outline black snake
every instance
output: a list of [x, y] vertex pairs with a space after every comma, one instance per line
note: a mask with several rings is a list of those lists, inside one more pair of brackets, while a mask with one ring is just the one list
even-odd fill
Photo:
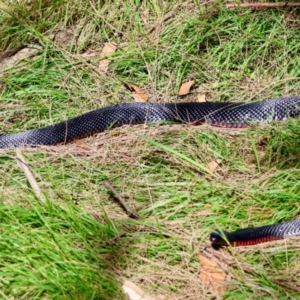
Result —
[[[219, 126], [231, 128], [238, 128], [292, 118], [300, 116], [300, 96], [275, 99], [269, 99], [261, 101], [248, 103], [232, 103], [212, 102], [196, 103], [192, 102], [188, 103], [126, 103], [114, 105], [102, 108], [59, 123], [42, 128], [19, 133], [5, 134], [0, 135], [0, 148], [9, 148], [44, 145], [53, 145], [65, 143], [116, 127], [128, 124], [147, 124], [171, 122], [197, 124], [207, 123], [215, 126]], [[264, 227], [252, 229], [244, 229], [244, 231], [231, 233], [223, 232], [225, 233], [214, 232], [211, 236], [212, 243], [219, 244], [225, 244], [226, 242], [232, 244], [251, 244], [267, 240], [283, 238], [284, 236], [295, 235], [300, 235], [300, 220], [281, 224], [288, 224], [288, 226], [283, 226], [275, 225], [272, 227]]]

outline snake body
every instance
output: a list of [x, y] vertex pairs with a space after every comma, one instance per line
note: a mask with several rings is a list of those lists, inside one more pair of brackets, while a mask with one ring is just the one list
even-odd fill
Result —
[[222, 231], [218, 231], [211, 233], [210, 240], [215, 247], [230, 245], [235, 246], [248, 246], [256, 244], [270, 241], [274, 240], [278, 240], [294, 236], [300, 235], [300, 219], [273, 225], [268, 225], [259, 227], [247, 228], [242, 229], [232, 232]]
[[233, 128], [245, 127], [252, 124], [258, 124], [280, 120], [299, 116], [300, 112], [300, 96], [286, 98], [272, 99], [249, 103], [225, 103], [219, 102], [189, 103], [168, 103], [164, 104], [154, 103], [126, 103], [109, 106], [81, 115], [72, 119], [42, 128], [19, 133], [0, 135], [0, 148], [9, 148], [44, 145], [53, 145], [65, 143], [116, 127], [128, 124], [143, 124], [171, 122], [176, 122], [197, 124], [206, 123], [212, 125]]
[[[50, 126], [18, 133], [6, 134], [0, 135], [0, 148], [10, 148], [31, 146], [64, 144], [96, 133], [127, 124], [149, 124], [170, 122], [198, 124], [206, 123], [215, 126], [219, 126], [231, 128], [238, 128], [281, 120], [300, 116], [300, 96], [283, 98], [271, 99], [248, 103], [227, 103], [215, 102], [193, 103], [126, 103], [108, 106]], [[218, 232], [214, 232], [211, 236], [211, 240], [213, 244], [224, 244], [247, 245], [274, 239], [280, 239], [286, 236], [295, 235], [300, 235], [300, 221], [298, 220], [280, 224], [262, 227], [252, 229], [245, 229], [231, 233], [225, 232], [222, 234]]]

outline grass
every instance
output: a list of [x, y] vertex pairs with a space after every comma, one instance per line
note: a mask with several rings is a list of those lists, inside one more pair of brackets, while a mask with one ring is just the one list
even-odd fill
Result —
[[102, 225], [89, 215], [77, 210], [73, 207], [63, 208], [52, 205], [43, 206], [32, 199], [32, 208], [13, 205], [1, 205], [1, 296], [32, 299], [52, 298], [67, 299], [89, 299], [93, 298], [104, 299], [121, 297], [118, 291], [118, 284], [109, 272], [108, 268], [104, 262], [107, 255], [114, 253], [114, 249], [107, 246], [105, 241], [114, 236], [115, 230], [108, 221]]
[[[210, 249], [209, 234], [217, 228], [229, 230], [296, 219], [299, 214], [299, 138], [300, 128], [298, 119], [244, 130], [230, 130], [182, 125], [144, 126], [126, 126], [83, 140], [88, 153], [80, 153], [75, 145], [27, 149], [23, 152], [49, 202], [44, 206], [36, 200], [22, 172], [17, 166], [14, 150], [2, 150], [0, 158], [1, 186], [0, 192], [1, 240], [0, 245], [1, 264], [0, 297], [6, 299], [125, 299], [119, 290], [123, 278], [128, 278], [152, 294], [161, 293], [173, 299], [205, 299], [215, 297], [200, 280], [198, 254]], [[133, 100], [121, 82], [129, 82], [142, 87], [149, 92], [152, 101], [194, 101], [197, 91], [182, 99], [176, 96], [182, 82], [193, 79], [211, 101], [247, 101], [300, 94], [299, 11], [290, 9], [246, 10], [227, 10], [221, 1], [123, 1], [28, 1], [26, 5], [11, 0], [5, 4], [0, 3], [0, 51], [8, 51], [29, 43], [38, 43], [41, 47], [38, 54], [1, 71], [0, 132], [14, 132], [45, 126], [105, 105]], [[225, 299], [297, 299], [299, 291], [299, 240], [293, 240], [247, 248], [232, 248], [215, 253], [221, 262], [232, 261], [225, 266], [230, 279], [226, 283]], [[98, 56], [87, 61], [80, 55], [89, 48], [100, 53], [104, 42], [116, 41], [119, 50], [112, 56], [109, 73], [105, 75], [97, 73]], [[102, 185], [103, 180], [109, 180], [141, 216], [141, 220], [129, 220], [119, 207], [111, 201], [110, 194]], [[71, 44], [63, 45], [50, 36], [65, 27], [76, 29]], [[217, 159], [223, 160], [212, 176], [206, 169], [207, 163]], [[167, 21], [158, 21], [176, 6], [174, 13]], [[155, 31], [147, 33], [154, 25]]]

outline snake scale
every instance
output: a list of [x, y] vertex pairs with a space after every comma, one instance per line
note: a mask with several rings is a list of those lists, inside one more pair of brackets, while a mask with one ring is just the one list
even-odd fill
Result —
[[[230, 128], [239, 128], [298, 117], [300, 114], [300, 96], [283, 98], [262, 100], [262, 101], [246, 103], [234, 103], [212, 102], [197, 103], [193, 102], [185, 103], [126, 103], [113, 105], [98, 109], [65, 121], [52, 125], [41, 128], [18, 133], [6, 134], [0, 134], [0, 148], [10, 148], [34, 146], [64, 144], [100, 132], [127, 124], [150, 124], [171, 122], [195, 124], [210, 124], [214, 126], [218, 126]], [[242, 229], [231, 233], [217, 231], [211, 234], [211, 240], [213, 244], [220, 245], [230, 244], [233, 245], [249, 245], [262, 242], [269, 240], [279, 239], [289, 236], [300, 235], [300, 221], [297, 220], [279, 224], [254, 228]]]

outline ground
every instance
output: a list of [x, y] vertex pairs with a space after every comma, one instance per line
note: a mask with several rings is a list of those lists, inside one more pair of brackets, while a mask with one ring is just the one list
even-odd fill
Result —
[[[212, 250], [208, 237], [214, 229], [234, 230], [244, 227], [272, 224], [298, 218], [300, 191], [299, 120], [288, 121], [240, 130], [219, 129], [208, 126], [175, 125], [153, 126], [126, 126], [93, 136], [78, 144], [22, 149], [23, 154], [47, 200], [46, 206], [35, 196], [16, 160], [16, 150], [0, 150], [1, 191], [1, 234], [0, 249], [1, 265], [0, 294], [2, 299], [125, 299], [120, 285], [126, 277], [152, 295], [161, 294], [168, 299], [207, 299], [221, 297], [228, 299], [296, 299], [300, 290], [299, 272], [300, 240], [293, 239], [251, 247]], [[245, 102], [299, 94], [300, 86], [300, 21], [298, 8], [253, 9], [239, 8], [232, 10], [226, 8], [225, 1], [157, 1], [153, 0], [107, 1], [19, 1], [7, 0], [5, 4], [0, 1], [0, 83], [1, 91], [0, 114], [0, 132], [17, 132], [52, 124], [106, 105], [134, 101], [124, 82], [134, 84], [144, 89], [152, 102], [198, 101], [199, 97], [211, 101]], [[222, 291], [208, 286], [199, 275], [201, 266], [199, 253], [218, 263], [227, 276], [222, 282]], [[109, 191], [101, 184], [107, 179], [141, 217], [137, 220], [130, 219], [114, 201]], [[110, 63], [106, 74], [99, 70], [100, 54], [104, 44], [110, 42], [117, 43], [117, 51], [109, 57]], [[188, 96], [178, 96], [180, 85], [190, 80], [196, 81]], [[208, 164], [217, 160], [220, 164], [211, 172], [206, 171]], [[32, 52], [18, 58], [19, 51]]]

